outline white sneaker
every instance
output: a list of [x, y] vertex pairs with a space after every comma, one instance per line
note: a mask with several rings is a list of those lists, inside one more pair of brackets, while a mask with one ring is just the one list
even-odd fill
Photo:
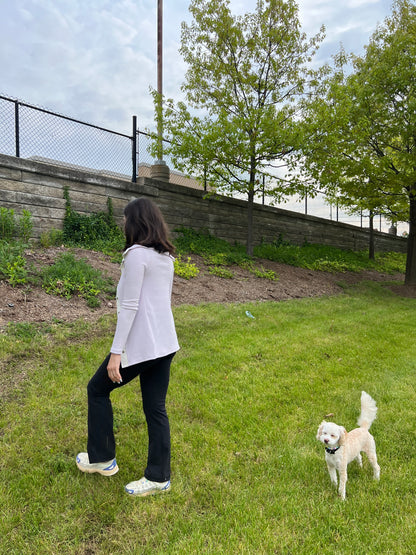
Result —
[[80, 471], [87, 473], [98, 473], [105, 476], [111, 476], [117, 473], [119, 469], [115, 458], [111, 460], [106, 462], [94, 463], [90, 463], [89, 460], [88, 453], [79, 453], [76, 458], [76, 464]]
[[156, 482], [150, 481], [144, 477], [139, 480], [130, 483], [125, 486], [125, 490], [129, 495], [134, 496], [140, 496], [142, 497], [159, 493], [163, 493], [167, 492], [171, 489], [171, 485], [170, 480], [163, 482]]

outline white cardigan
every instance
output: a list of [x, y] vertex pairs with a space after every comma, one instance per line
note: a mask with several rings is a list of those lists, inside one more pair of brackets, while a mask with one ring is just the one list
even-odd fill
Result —
[[175, 352], [179, 349], [171, 307], [171, 298], [174, 270], [173, 258], [167, 253], [160, 254], [152, 248], [136, 245], [124, 251], [121, 275], [117, 290], [117, 325], [110, 353], [121, 354], [121, 364], [123, 368], [137, 363], [162, 357]]

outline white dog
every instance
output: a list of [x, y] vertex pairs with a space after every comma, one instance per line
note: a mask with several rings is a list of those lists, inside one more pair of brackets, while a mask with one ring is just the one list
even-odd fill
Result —
[[320, 425], [317, 434], [317, 439], [325, 445], [325, 457], [331, 481], [337, 487], [337, 469], [339, 474], [339, 493], [342, 499], [345, 500], [345, 493], [347, 477], [347, 466], [352, 460], [356, 459], [362, 468], [361, 450], [366, 454], [373, 468], [374, 474], [374, 479], [379, 479], [380, 475], [380, 468], [377, 462], [376, 449], [374, 438], [368, 431], [372, 423], [376, 419], [377, 410], [376, 403], [364, 390], [361, 395], [361, 414], [358, 420], [359, 427], [347, 433], [345, 428], [334, 423], [323, 421]]

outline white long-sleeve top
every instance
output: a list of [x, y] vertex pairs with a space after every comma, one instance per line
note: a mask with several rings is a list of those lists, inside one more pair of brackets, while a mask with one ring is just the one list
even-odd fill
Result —
[[171, 307], [171, 298], [174, 270], [173, 258], [167, 253], [160, 254], [152, 248], [134, 245], [124, 252], [120, 279], [117, 289], [117, 325], [110, 353], [121, 354], [121, 364], [123, 368], [137, 363], [162, 357], [177, 351], [179, 347]]

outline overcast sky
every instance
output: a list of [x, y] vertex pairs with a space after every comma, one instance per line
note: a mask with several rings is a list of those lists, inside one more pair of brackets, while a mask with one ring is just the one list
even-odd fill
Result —
[[[132, 115], [137, 114], [140, 128], [153, 126], [153, 107], [148, 88], [157, 86], [157, 0], [0, 0], [0, 94], [11, 96], [82, 120], [122, 132], [130, 132]], [[326, 28], [326, 38], [317, 57], [318, 62], [329, 60], [342, 43], [348, 52], [360, 53], [378, 24], [391, 12], [391, 0], [300, 0], [298, 3], [303, 30], [310, 36], [317, 33], [323, 23]], [[164, 94], [178, 100], [186, 67], [178, 54], [181, 22], [189, 19], [189, 0], [164, 0]], [[238, 14], [255, 11], [256, 0], [231, 0], [231, 10]]]
[[[87, 122], [127, 134], [131, 134], [131, 116], [137, 114], [139, 129], [153, 128], [153, 104], [149, 92], [149, 87], [157, 88], [157, 0], [0, 0], [0, 93]], [[315, 60], [318, 65], [330, 60], [342, 44], [346, 51], [361, 54], [375, 29], [391, 12], [392, 0], [298, 0], [299, 11], [302, 27], [309, 37], [317, 33], [323, 23], [326, 28], [326, 37], [319, 50]], [[178, 52], [180, 44], [181, 21], [191, 21], [188, 10], [189, 0], [165, 0], [163, 8], [164, 50], [164, 63], [163, 78], [165, 95], [178, 100], [186, 68]], [[230, 0], [232, 13], [241, 14], [254, 11], [257, 0]], [[310, 200], [309, 213], [329, 217], [329, 208]], [[303, 210], [292, 203], [288, 208]]]

